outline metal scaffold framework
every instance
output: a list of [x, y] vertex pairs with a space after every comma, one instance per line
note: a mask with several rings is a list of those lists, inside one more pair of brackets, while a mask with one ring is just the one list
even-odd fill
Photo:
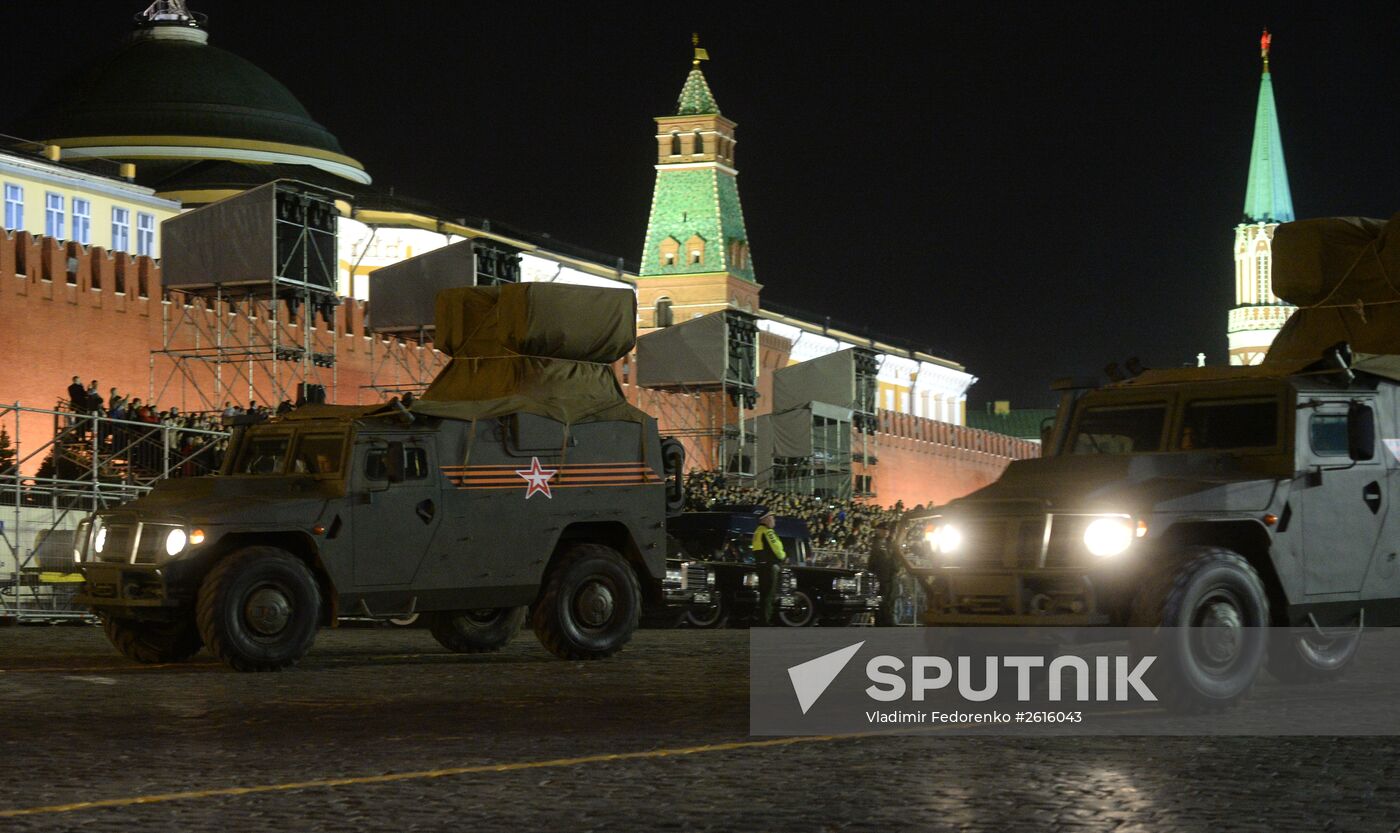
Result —
[[203, 409], [219, 409], [225, 401], [256, 401], [274, 406], [281, 401], [321, 401], [336, 388], [337, 339], [335, 329], [337, 268], [336, 231], [338, 212], [331, 194], [301, 183], [280, 180], [166, 221], [164, 232], [167, 254], [162, 263], [163, 299], [162, 346], [151, 355], [151, 397], [164, 400], [178, 380], [182, 397], [195, 396]]
[[[159, 425], [62, 410], [28, 408], [17, 404], [0, 406], [0, 425], [11, 446], [0, 450], [0, 594], [0, 618], [46, 620], [87, 616], [69, 603], [82, 579], [75, 566], [73, 533], [80, 519], [99, 509], [124, 503], [147, 493], [159, 479], [200, 475], [216, 469], [229, 435], [225, 432]], [[37, 440], [21, 433], [21, 422], [33, 426], [36, 416], [54, 428]]]
[[752, 483], [758, 471], [758, 423], [756, 418], [758, 357], [756, 317], [731, 308], [649, 333], [637, 340], [637, 365], [638, 406], [656, 417], [662, 432], [683, 442], [691, 467], [721, 472], [730, 483]]

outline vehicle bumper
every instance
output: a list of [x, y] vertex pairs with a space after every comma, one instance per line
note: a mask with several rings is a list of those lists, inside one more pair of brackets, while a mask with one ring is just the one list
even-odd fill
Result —
[[1101, 579], [1082, 570], [1033, 570], [990, 572], [966, 572], [959, 570], [924, 569], [913, 572], [929, 591], [928, 603], [921, 619], [928, 625], [1074, 626], [1112, 625], [1113, 617], [1105, 599], [1114, 595], [1115, 588]]
[[853, 613], [873, 612], [879, 609], [882, 597], [878, 596], [843, 596], [824, 600], [823, 605], [826, 612]]
[[689, 608], [706, 608], [714, 605], [717, 594], [710, 590], [693, 591], [685, 590], [667, 590], [664, 596], [664, 602], [667, 607], [680, 609]]
[[101, 611], [128, 611], [133, 614], [146, 613], [154, 614], [194, 604], [193, 593], [184, 592], [172, 581], [168, 570], [162, 566], [93, 562], [85, 562], [81, 567], [85, 580], [82, 591], [74, 597], [74, 602]]

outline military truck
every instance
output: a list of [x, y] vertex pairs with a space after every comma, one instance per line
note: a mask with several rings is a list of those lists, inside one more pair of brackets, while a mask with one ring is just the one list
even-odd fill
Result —
[[[928, 589], [927, 625], [1133, 626], [1138, 651], [1170, 648], [1153, 690], [1169, 705], [1188, 710], [1225, 708], [1246, 694], [1262, 666], [1284, 682], [1322, 681], [1340, 675], [1355, 657], [1364, 626], [1400, 624], [1400, 512], [1392, 510], [1400, 484], [1400, 344], [1396, 344], [1396, 291], [1383, 274], [1400, 275], [1400, 225], [1356, 227], [1356, 221], [1310, 221], [1279, 226], [1274, 237], [1275, 292], [1300, 306], [1260, 366], [1151, 370], [1087, 391], [1065, 383], [1063, 401], [1040, 458], [1012, 462], [998, 482], [945, 506], [908, 516], [897, 533], [907, 565]], [[1340, 338], [1349, 334], [1366, 342], [1356, 355]], [[1352, 248], [1335, 249], [1338, 238], [1355, 241]]]
[[654, 420], [627, 404], [609, 365], [632, 348], [636, 300], [632, 292], [559, 285], [526, 284], [445, 290], [437, 298], [436, 347], [453, 357], [419, 401], [370, 406], [308, 406], [235, 432], [221, 472], [212, 476], [164, 481], [134, 503], [96, 513], [77, 530], [86, 588], [80, 600], [97, 612], [112, 643], [129, 658], [145, 662], [183, 661], [205, 647], [234, 670], [265, 671], [293, 665], [310, 649], [318, 628], [352, 615], [389, 619], [422, 613], [438, 643], [457, 652], [499, 650], [528, 619], [543, 646], [563, 659], [594, 659], [614, 654], [630, 639], [646, 599], [660, 599], [665, 571], [665, 519], [669, 495], [680, 491], [680, 470], [667, 472]]
[[[703, 562], [714, 578], [715, 593], [708, 608], [696, 604], [686, 613], [686, 621], [694, 627], [721, 627], [730, 622], [751, 622], [757, 615], [760, 601], [758, 571], [750, 546], [757, 523], [766, 510], [761, 507], [720, 507], [715, 511], [687, 513], [669, 520], [669, 532], [681, 541], [687, 553]], [[793, 628], [815, 625], [842, 626], [851, 624], [856, 617], [879, 609], [879, 589], [873, 575], [867, 571], [813, 564], [810, 534], [804, 520], [779, 515], [774, 526], [788, 557], [780, 573], [777, 609], [779, 623]]]

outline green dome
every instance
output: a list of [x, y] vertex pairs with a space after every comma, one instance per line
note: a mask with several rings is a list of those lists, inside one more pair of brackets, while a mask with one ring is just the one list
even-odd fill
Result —
[[358, 162], [346, 156], [336, 137], [316, 122], [285, 86], [252, 63], [232, 53], [207, 44], [207, 33], [196, 26], [152, 26], [141, 27], [118, 51], [60, 84], [45, 100], [49, 103], [16, 126], [18, 135], [63, 146], [65, 156], [99, 156], [122, 159], [212, 159], [310, 164], [352, 179], [369, 181]]

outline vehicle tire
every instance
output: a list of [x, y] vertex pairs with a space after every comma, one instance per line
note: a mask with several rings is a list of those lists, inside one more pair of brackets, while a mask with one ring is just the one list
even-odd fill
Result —
[[809, 627], [817, 620], [817, 609], [815, 601], [809, 592], [801, 588], [794, 590], [795, 603], [791, 609], [779, 609], [778, 614], [778, 619], [785, 627]]
[[1360, 642], [1360, 631], [1336, 637], [1325, 637], [1311, 631], [1303, 632], [1278, 628], [1271, 632], [1266, 668], [1272, 677], [1282, 682], [1292, 684], [1309, 684], [1336, 680], [1342, 676], [1357, 654]]
[[423, 616], [419, 613], [415, 612], [404, 616], [394, 617], [385, 620], [390, 625], [397, 628], [411, 628], [419, 626], [420, 621]]
[[197, 617], [199, 631], [212, 654], [237, 671], [275, 671], [295, 664], [308, 652], [316, 636], [320, 617], [321, 596], [318, 584], [305, 564], [285, 550], [269, 546], [251, 546], [232, 553], [216, 564], [203, 581], [198, 594]]
[[1130, 620], [1134, 626], [1132, 650], [1137, 657], [1152, 655], [1158, 658], [1143, 679], [1162, 704], [1174, 712], [1193, 713], [1224, 711], [1245, 697], [1257, 678], [1267, 651], [1268, 599], [1256, 570], [1238, 553], [1224, 548], [1197, 546], [1184, 549], [1177, 558], [1168, 559], [1161, 570], [1148, 577], [1134, 602]]
[[702, 629], [717, 629], [724, 628], [728, 623], [730, 616], [729, 606], [725, 602], [723, 596], [717, 593], [715, 595], [716, 601], [714, 605], [701, 611], [691, 607], [685, 613], [682, 621], [692, 627]]
[[615, 549], [599, 544], [586, 543], [575, 545], [562, 554], [546, 577], [544, 587], [532, 611], [532, 627], [543, 646], [560, 658], [573, 660], [600, 659], [614, 654], [629, 641], [639, 623], [642, 605], [640, 584], [630, 565]]
[[427, 615], [428, 627], [432, 635], [444, 648], [459, 653], [484, 653], [497, 651], [508, 643], [519, 631], [527, 614], [527, 607], [516, 607], [435, 612]]
[[101, 614], [100, 618], [105, 635], [121, 654], [136, 662], [156, 664], [180, 662], [191, 658], [201, 650], [204, 644], [194, 621], [187, 618], [169, 622], [147, 622]]

